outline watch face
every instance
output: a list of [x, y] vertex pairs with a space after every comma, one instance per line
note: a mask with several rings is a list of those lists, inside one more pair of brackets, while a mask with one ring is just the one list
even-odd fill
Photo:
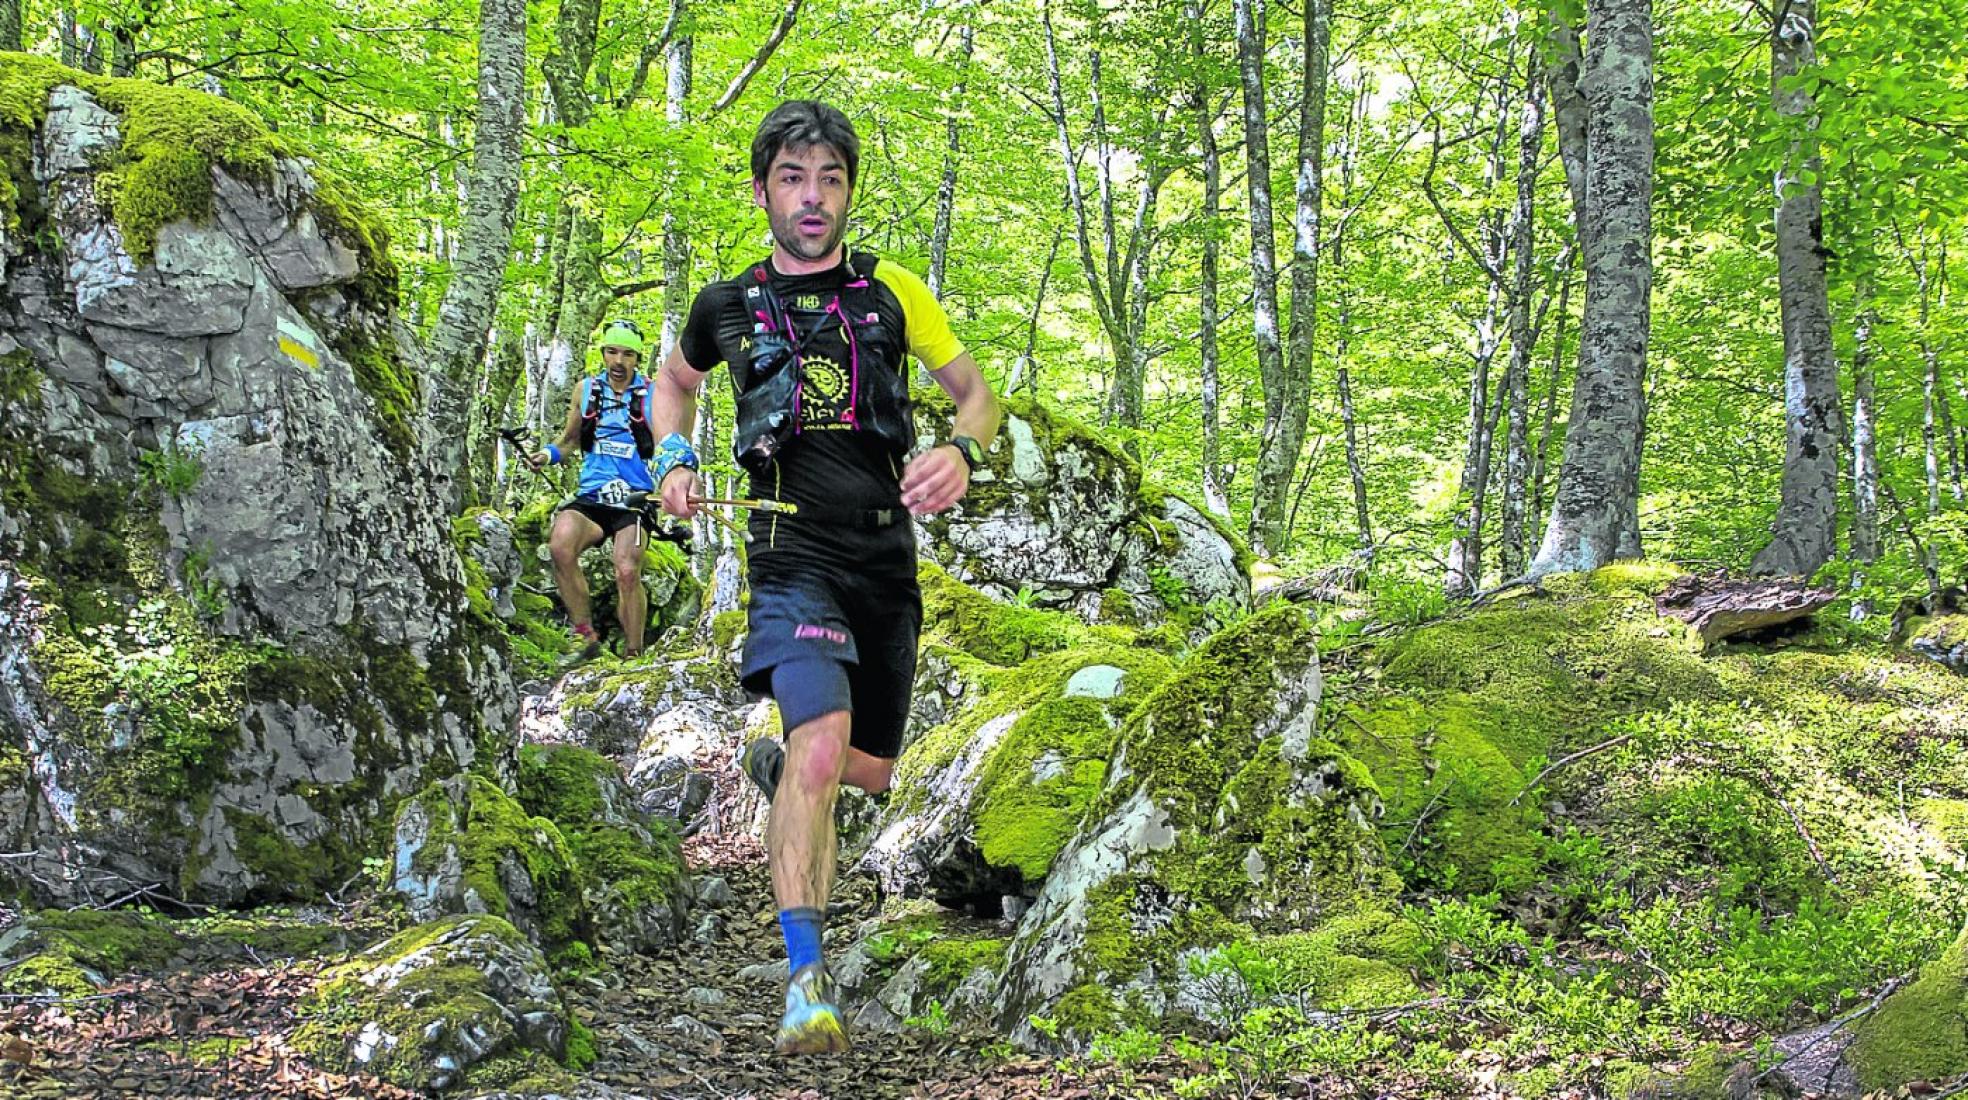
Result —
[[977, 441], [968, 437], [957, 437], [951, 441], [957, 447], [969, 466], [974, 470], [984, 465], [984, 458], [981, 446]]

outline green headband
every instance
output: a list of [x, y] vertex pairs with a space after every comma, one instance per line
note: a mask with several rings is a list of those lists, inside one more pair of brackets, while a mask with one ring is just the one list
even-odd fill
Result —
[[646, 346], [641, 335], [630, 326], [618, 322], [609, 326], [602, 335], [600, 343], [602, 348], [615, 347], [634, 352], [640, 357], [646, 354]]

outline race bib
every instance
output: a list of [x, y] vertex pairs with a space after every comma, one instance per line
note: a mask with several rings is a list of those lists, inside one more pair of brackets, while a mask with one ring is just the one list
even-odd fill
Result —
[[625, 505], [633, 491], [626, 481], [616, 478], [602, 485], [594, 492], [594, 497], [597, 502], [608, 506], [621, 507]]
[[617, 440], [603, 440], [596, 443], [596, 452], [601, 455], [614, 458], [623, 459], [633, 458], [636, 454], [635, 446], [631, 443]]

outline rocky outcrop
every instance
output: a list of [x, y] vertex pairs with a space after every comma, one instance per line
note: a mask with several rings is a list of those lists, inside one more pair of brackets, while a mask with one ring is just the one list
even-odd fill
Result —
[[[991, 451], [987, 468], [975, 474], [967, 497], [949, 513], [923, 521], [925, 551], [953, 576], [998, 599], [1073, 611], [1085, 620], [1152, 626], [1171, 621], [1200, 636], [1250, 605], [1249, 553], [1221, 521], [1144, 477], [1139, 465], [1097, 433], [1034, 400], [1006, 397], [1004, 426]], [[933, 397], [918, 404], [918, 430], [926, 438], [946, 437], [951, 410], [947, 401]]]
[[638, 811], [613, 762], [574, 746], [526, 746], [520, 754], [517, 799], [479, 775], [463, 775], [435, 784], [401, 806], [396, 817], [392, 886], [415, 919], [427, 921], [451, 914], [485, 913], [505, 918], [533, 939], [553, 949], [569, 949], [578, 941], [621, 951], [653, 951], [672, 946], [683, 932], [688, 891], [675, 829]]
[[1132, 714], [1120, 734], [1103, 789], [1053, 868], [1010, 945], [998, 1007], [1001, 1026], [1030, 1042], [1032, 1015], [1049, 1016], [1084, 1038], [1115, 1027], [1129, 1000], [1158, 1017], [1176, 1010], [1181, 952], [1258, 932], [1295, 932], [1318, 927], [1321, 917], [1389, 891], [1374, 823], [1381, 809], [1373, 779], [1359, 763], [1317, 733], [1321, 685], [1316, 643], [1308, 622], [1296, 607], [1284, 604], [1211, 638]]
[[507, 652], [491, 619], [473, 613], [472, 589], [414, 434], [420, 395], [394, 309], [394, 275], [379, 235], [336, 185], [235, 105], [175, 88], [91, 77], [23, 56], [9, 58], [9, 94], [26, 89], [25, 115], [0, 118], [0, 140], [31, 155], [6, 158], [0, 240], [7, 292], [0, 296], [0, 462], [8, 488], [0, 494], [0, 681], [7, 706], [0, 768], [12, 767], [28, 797], [0, 802], [0, 842], [38, 858], [4, 868], [20, 887], [48, 902], [99, 900], [159, 881], [182, 897], [221, 902], [300, 895], [340, 885], [359, 867], [377, 817], [432, 779], [474, 766], [499, 773], [512, 711]]
[[[575, 1028], [550, 977], [545, 956], [509, 923], [493, 915], [459, 916], [413, 927], [325, 974], [316, 992], [298, 1009], [304, 1025], [293, 1036], [294, 1045], [320, 1064], [356, 1067], [403, 1087], [441, 1092], [462, 1088], [497, 1062], [534, 1062], [551, 1075], [554, 1063], [567, 1059]], [[509, 1064], [500, 1076], [513, 1075]]]

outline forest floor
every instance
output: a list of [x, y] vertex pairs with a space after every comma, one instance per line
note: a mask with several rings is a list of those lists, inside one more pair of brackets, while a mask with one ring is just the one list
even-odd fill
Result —
[[[609, 956], [597, 977], [564, 983], [569, 1009], [593, 1029], [598, 1057], [572, 1097], [591, 1100], [891, 1100], [963, 1097], [984, 1100], [1170, 1095], [1168, 1083], [1179, 1067], [1077, 1067], [989, 1050], [987, 1040], [909, 1029], [901, 1034], [861, 1034], [845, 1055], [797, 1059], [776, 1057], [770, 1045], [783, 991], [783, 956], [766, 871], [756, 852], [725, 852], [718, 867], [697, 869], [726, 879], [731, 900], [692, 914], [712, 913], [719, 933], [708, 943], [687, 942], [666, 955]], [[394, 1100], [419, 1096], [368, 1076], [312, 1064], [287, 1048], [297, 1008], [322, 971], [348, 957], [261, 959], [232, 945], [189, 940], [165, 973], [122, 976], [91, 998], [16, 999], [0, 1003], [0, 1098], [156, 1097], [291, 1100], [354, 1097]], [[849, 882], [833, 920], [844, 929], [871, 913], [874, 900], [865, 883]], [[343, 914], [353, 949], [390, 933], [387, 921], [355, 907]]]
[[[792, 1059], [775, 1056], [770, 1046], [783, 991], [784, 962], [768, 876], [755, 842], [742, 838], [732, 843], [693, 841], [687, 849], [697, 874], [725, 879], [730, 900], [693, 910], [693, 923], [709, 915], [714, 934], [661, 955], [608, 956], [594, 977], [563, 982], [569, 1009], [593, 1030], [598, 1058], [566, 1100], [1075, 1100], [1177, 1097], [1176, 1083], [1207, 1068], [1163, 1054], [1123, 1066], [1018, 1055], [999, 1039], [911, 1027], [898, 1034], [859, 1033], [845, 1055]], [[322, 971], [394, 930], [383, 906], [358, 904], [328, 916], [348, 932], [348, 953], [275, 960], [226, 942], [190, 938], [167, 971], [123, 976], [92, 997], [0, 1001], [0, 1099], [134, 1097], [294, 1100], [353, 1097], [404, 1100], [420, 1095], [340, 1067], [314, 1065], [287, 1047], [298, 1007]], [[1495, 1085], [1495, 1068], [1473, 1064], [1452, 1083], [1369, 1063], [1303, 1079], [1237, 1082], [1206, 1094], [1219, 1097], [1386, 1098], [1397, 1100], [1508, 1096]], [[876, 911], [872, 883], [850, 877], [839, 886], [830, 927], [846, 933]], [[466, 1093], [453, 1094], [518, 1100], [543, 1093]], [[1562, 1089], [1551, 1100], [1591, 1095]], [[0, 927], [18, 917], [0, 910]]]

